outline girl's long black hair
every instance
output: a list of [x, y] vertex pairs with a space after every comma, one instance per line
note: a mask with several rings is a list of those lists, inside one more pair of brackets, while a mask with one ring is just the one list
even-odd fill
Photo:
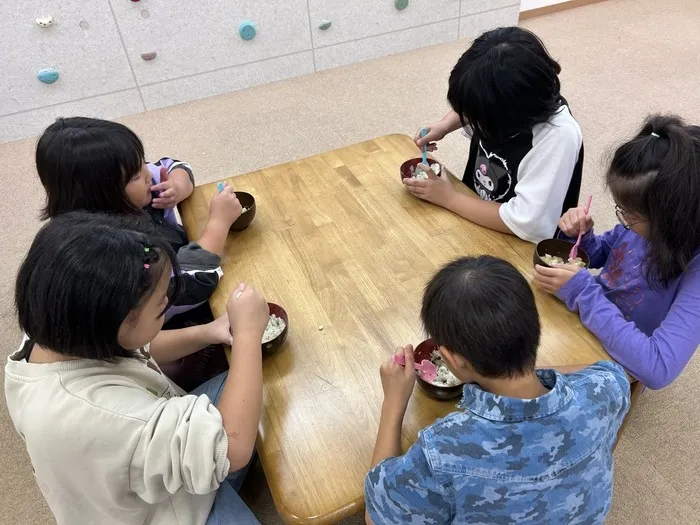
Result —
[[[70, 212], [51, 220], [37, 234], [19, 270], [16, 281], [15, 300], [20, 327], [33, 342], [58, 353], [77, 358], [108, 360], [121, 357], [134, 357], [134, 352], [120, 347], [117, 338], [119, 328], [130, 312], [144, 303], [153, 293], [164, 272], [179, 274], [179, 268], [175, 254], [169, 244], [158, 235], [148, 219], [136, 216], [110, 215], [83, 212]], [[179, 279], [173, 279], [171, 285], [167, 309], [179, 290]]]
[[673, 115], [654, 115], [648, 117], [637, 135], [631, 140], [618, 147], [613, 156], [607, 175], [607, 183], [618, 205], [627, 211], [638, 212], [648, 223], [649, 257], [645, 272], [650, 285], [666, 287], [671, 281], [683, 273], [700, 246], [700, 127], [686, 125], [681, 118]]

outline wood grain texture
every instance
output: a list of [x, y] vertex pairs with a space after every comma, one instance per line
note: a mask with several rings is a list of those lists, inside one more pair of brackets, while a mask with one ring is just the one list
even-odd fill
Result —
[[[257, 447], [277, 509], [286, 523], [325, 524], [359, 513], [363, 507], [363, 485], [377, 433], [382, 394], [378, 368], [399, 345], [423, 341], [419, 312], [423, 287], [432, 274], [447, 261], [462, 255], [490, 254], [508, 260], [531, 279], [533, 244], [471, 224], [447, 211], [412, 197], [400, 183], [399, 164], [419, 154], [410, 137], [391, 135], [294, 162], [249, 173], [229, 180], [238, 188], [256, 196], [257, 216], [247, 231], [229, 235], [222, 282], [210, 302], [215, 316], [224, 312], [226, 298], [241, 280], [260, 288], [268, 300], [283, 305], [290, 317], [289, 339], [278, 353], [264, 359], [264, 406]], [[596, 340], [557, 299], [535, 290], [543, 328], [538, 365], [586, 364], [609, 358]], [[418, 431], [454, 409], [454, 403], [429, 400], [417, 386], [409, 405], [403, 429], [402, 444], [405, 450], [415, 441]], [[188, 238], [198, 238], [207, 219], [209, 201], [216, 191], [216, 184], [201, 185], [180, 208]], [[468, 191], [459, 181], [454, 184], [462, 191]]]

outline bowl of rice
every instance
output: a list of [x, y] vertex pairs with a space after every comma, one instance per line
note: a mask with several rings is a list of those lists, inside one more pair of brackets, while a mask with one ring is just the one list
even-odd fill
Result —
[[282, 345], [285, 341], [287, 337], [289, 325], [288, 314], [282, 307], [274, 303], [268, 303], [270, 315], [268, 324], [264, 332], [262, 340], [262, 349], [264, 354], [271, 354], [276, 352]]
[[569, 263], [576, 264], [583, 268], [588, 268], [590, 264], [589, 256], [579, 247], [575, 261], [569, 261], [569, 254], [575, 243], [560, 239], [547, 239], [537, 243], [533, 256], [533, 264], [551, 268], [558, 264], [562, 264]]
[[230, 230], [233, 231], [243, 231], [249, 226], [255, 217], [256, 209], [255, 199], [250, 193], [239, 191], [235, 191], [235, 194], [242, 206], [242, 213], [236, 221], [231, 225]]
[[[429, 178], [427, 173], [417, 166], [422, 163], [422, 158], [418, 157], [409, 160], [403, 163], [400, 168], [401, 181], [407, 178], [414, 178], [420, 180], [426, 180]], [[441, 172], [441, 165], [432, 159], [428, 159], [428, 162], [432, 170], [439, 176]]]
[[414, 360], [419, 363], [426, 359], [432, 362], [437, 367], [437, 378], [431, 382], [426, 381], [417, 373], [417, 380], [419, 385], [427, 395], [435, 399], [442, 400], [450, 400], [460, 396], [463, 391], [464, 383], [455, 376], [451, 372], [444, 362], [440, 354], [438, 345], [433, 339], [429, 339], [420, 343], [414, 350]]

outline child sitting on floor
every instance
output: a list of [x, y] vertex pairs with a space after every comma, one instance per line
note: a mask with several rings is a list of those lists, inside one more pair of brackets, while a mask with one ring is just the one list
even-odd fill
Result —
[[[169, 285], [171, 272], [179, 272], [176, 257], [169, 244], [146, 223], [127, 217], [75, 212], [64, 214], [46, 224], [37, 235], [19, 271], [15, 294], [20, 327], [26, 335], [19, 350], [8, 358], [5, 370], [6, 403], [15, 428], [25, 441], [38, 484], [59, 525], [98, 523], [163, 525], [248, 524], [258, 523], [236, 493], [252, 455], [260, 418], [262, 398], [261, 340], [270, 313], [262, 295], [242, 283], [232, 294], [227, 305], [228, 318], [217, 334], [199, 329], [161, 331], [165, 311], [170, 306]], [[212, 342], [232, 343], [231, 369], [186, 396], [161, 373], [159, 366], [195, 351]]]
[[603, 268], [598, 277], [573, 265], [562, 265], [556, 268], [535, 267], [535, 279], [543, 289], [558, 296], [571, 310], [579, 313], [582, 322], [601, 342], [610, 355], [646, 386], [655, 389], [666, 387], [681, 373], [700, 343], [700, 127], [686, 125], [675, 116], [654, 116], [647, 119], [637, 136], [617, 149], [607, 173], [607, 184], [616, 203], [616, 214], [621, 224], [601, 235], [593, 233], [593, 219], [580, 207], [569, 210], [561, 219], [559, 225], [562, 232], [573, 239], [583, 232], [581, 247], [590, 258], [592, 268]]
[[447, 209], [470, 221], [494, 230], [515, 235], [525, 240], [534, 242], [554, 236], [558, 219], [564, 211], [578, 204], [583, 162], [583, 150], [581, 130], [560, 93], [560, 65], [550, 56], [542, 42], [528, 30], [516, 26], [491, 30], [477, 38], [456, 64], [451, 72], [447, 97], [452, 109], [443, 119], [427, 126], [428, 132], [424, 138], [417, 132], [415, 140], [418, 147], [426, 145], [431, 151], [437, 149], [435, 142], [462, 127], [471, 138], [470, 151], [462, 182], [477, 194], [478, 198], [455, 191], [447, 176], [438, 177], [426, 166], [421, 166], [429, 176], [428, 180], [406, 178], [403, 182], [413, 195]]
[[499, 523], [533, 524], [552, 523], [603, 523], [612, 503], [613, 444], [630, 402], [630, 386], [624, 371], [615, 363], [603, 361], [566, 376], [554, 370], [534, 370], [541, 328], [533, 294], [524, 277], [510, 264], [491, 256], [461, 258], [448, 264], [435, 275], [426, 287], [421, 313], [424, 328], [437, 343], [444, 362], [456, 377], [466, 384], [459, 410], [420, 431], [418, 441], [402, 456], [400, 448], [402, 423], [415, 380], [412, 346], [407, 346], [397, 352], [405, 356], [405, 369], [389, 360], [380, 367], [384, 396], [376, 446], [365, 487], [367, 523], [386, 524], [420, 523], [443, 524]]
[[184, 290], [167, 311], [166, 318], [192, 309], [208, 300], [216, 288], [222, 272], [220, 263], [230, 226], [241, 214], [242, 208], [231, 187], [227, 185], [211, 200], [209, 220], [197, 242], [189, 242], [183, 228], [178, 224], [174, 208], [193, 192], [194, 177], [189, 164], [165, 157], [154, 163], [146, 163], [143, 144], [135, 133], [122, 124], [93, 118], [60, 118], [46, 129], [37, 144], [36, 163], [39, 176], [48, 196], [42, 219], [51, 219], [69, 211], [80, 210], [126, 214], [148, 214], [163, 236], [177, 253], [179, 264], [183, 271]]

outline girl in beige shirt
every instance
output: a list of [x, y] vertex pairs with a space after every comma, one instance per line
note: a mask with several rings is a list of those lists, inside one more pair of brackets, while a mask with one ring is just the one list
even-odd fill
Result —
[[19, 323], [26, 336], [19, 350], [8, 358], [5, 371], [5, 398], [16, 430], [25, 441], [38, 484], [59, 525], [90, 524], [206, 525], [258, 523], [235, 492], [253, 453], [262, 404], [261, 339], [270, 314], [263, 296], [243, 283], [232, 294], [227, 305], [227, 314], [214, 328], [232, 335], [231, 369], [187, 396], [161, 373], [158, 365], [178, 359], [212, 343], [212, 328], [161, 331], [163, 315], [178, 291], [169, 285], [170, 276], [179, 272], [172, 248], [147, 224], [138, 219], [73, 212], [51, 220], [37, 235], [17, 276], [16, 299]]

